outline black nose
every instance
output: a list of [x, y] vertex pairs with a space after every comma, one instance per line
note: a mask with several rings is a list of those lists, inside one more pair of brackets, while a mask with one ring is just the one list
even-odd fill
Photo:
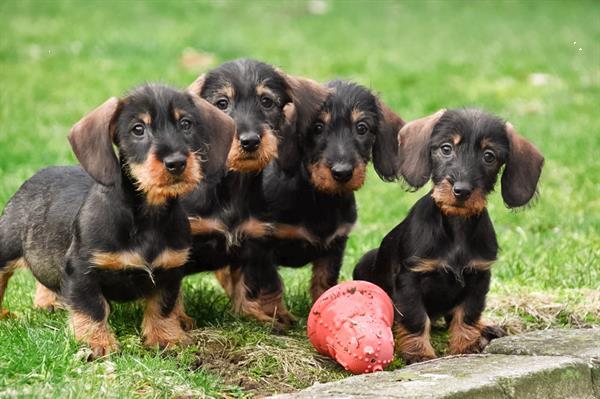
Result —
[[468, 198], [472, 192], [473, 188], [471, 184], [464, 182], [457, 182], [453, 184], [452, 191], [454, 195], [457, 199], [464, 200]]
[[334, 164], [331, 168], [331, 173], [335, 180], [341, 183], [345, 183], [349, 181], [352, 177], [353, 173], [353, 166], [349, 164]]
[[261, 140], [260, 136], [257, 133], [251, 132], [249, 133], [242, 133], [239, 138], [240, 144], [244, 150], [249, 152], [254, 151], [259, 147]]
[[163, 159], [163, 163], [170, 174], [175, 175], [180, 175], [185, 171], [186, 165], [187, 157], [180, 153], [176, 153], [168, 156]]

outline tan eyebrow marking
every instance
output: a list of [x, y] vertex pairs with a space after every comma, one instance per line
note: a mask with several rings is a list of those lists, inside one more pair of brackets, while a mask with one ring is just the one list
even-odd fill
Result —
[[278, 97], [275, 92], [274, 92], [263, 83], [261, 83], [256, 86], [256, 92], [258, 96], [262, 96], [266, 95], [274, 100], [278, 99]]
[[483, 138], [480, 143], [481, 150], [482, 149], [484, 149], [490, 146], [492, 142], [489, 138]]
[[187, 116], [188, 114], [187, 112], [181, 109], [177, 108], [175, 108], [173, 112], [176, 120], [178, 120], [182, 118], [183, 116]]
[[351, 113], [351, 119], [353, 123], [357, 123], [358, 122], [365, 117], [365, 113], [363, 111], [356, 108], [354, 108]]
[[152, 120], [151, 115], [147, 112], [142, 113], [138, 114], [138, 118], [144, 122], [147, 126], [150, 126], [152, 122]]
[[453, 134], [451, 138], [454, 145], [459, 145], [462, 140], [462, 136], [459, 134]]
[[331, 113], [327, 112], [328, 111], [324, 111], [319, 115], [319, 119], [325, 124], [329, 124], [331, 120]]

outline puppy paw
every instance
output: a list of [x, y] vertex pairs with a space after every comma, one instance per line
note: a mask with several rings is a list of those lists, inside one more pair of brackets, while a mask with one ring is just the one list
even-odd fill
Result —
[[62, 307], [59, 299], [57, 295], [52, 291], [40, 283], [36, 281], [36, 290], [34, 298], [33, 305], [36, 308], [45, 310], [51, 313], [58, 309]]
[[425, 353], [401, 353], [401, 355], [400, 355], [407, 365], [421, 362], [434, 359], [436, 358], [435, 354], [429, 353], [423, 352]]
[[16, 317], [14, 313], [12, 313], [6, 309], [1, 309], [0, 316], [0, 320], [5, 319], [14, 318]]
[[91, 352], [86, 360], [91, 361], [103, 357], [107, 356], [112, 353], [119, 351], [119, 346], [116, 340], [113, 339], [109, 341], [100, 343], [100, 342], [89, 343], [89, 345]]
[[506, 331], [502, 328], [500, 326], [494, 325], [486, 325], [482, 330], [482, 337], [483, 337], [489, 341], [493, 340], [494, 339], [504, 337], [508, 335]]
[[185, 331], [190, 331], [194, 329], [195, 327], [195, 321], [191, 317], [184, 313], [177, 315], [181, 328]]
[[180, 319], [173, 314], [171, 317], [163, 319], [152, 320], [151, 322], [145, 323], [143, 339], [144, 345], [148, 347], [171, 348], [178, 346], [189, 346], [192, 342], [190, 336], [182, 329]]
[[[453, 354], [466, 354], [481, 353], [490, 342], [491, 340], [502, 337], [507, 335], [505, 331], [499, 326], [494, 326], [482, 325], [477, 328], [473, 328], [464, 331], [461, 337], [451, 337], [450, 344], [450, 352]], [[468, 330], [468, 334], [464, 332]]]

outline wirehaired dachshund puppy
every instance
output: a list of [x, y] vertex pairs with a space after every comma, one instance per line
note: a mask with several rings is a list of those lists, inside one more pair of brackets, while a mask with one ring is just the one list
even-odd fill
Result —
[[232, 263], [243, 263], [247, 255], [253, 253], [246, 246], [245, 241], [250, 238], [260, 241], [271, 235], [271, 225], [264, 221], [267, 210], [262, 187], [262, 170], [273, 161], [285, 170], [294, 169], [296, 160], [290, 155], [295, 149], [292, 135], [299, 130], [305, 129], [311, 121], [309, 116], [316, 113], [327, 95], [327, 90], [311, 80], [290, 76], [268, 64], [253, 60], [243, 59], [225, 63], [197, 79], [189, 88], [191, 92], [202, 97], [233, 119], [236, 126], [236, 134], [227, 159], [228, 171], [221, 179], [199, 187], [184, 198], [184, 207], [189, 215], [193, 236], [193, 251], [186, 269], [188, 274], [209, 270], [216, 270]]
[[313, 273], [310, 292], [314, 301], [326, 290], [336, 284], [348, 236], [357, 218], [354, 192], [363, 186], [366, 176], [367, 165], [373, 158], [374, 168], [383, 180], [395, 180], [398, 175], [398, 148], [397, 135], [404, 122], [365, 87], [349, 82], [333, 81], [326, 85], [329, 95], [318, 111], [312, 116], [310, 124], [294, 136], [295, 153], [290, 152], [289, 159], [297, 160], [293, 172], [284, 169], [277, 163], [272, 163], [264, 170], [262, 185], [269, 223], [273, 226], [271, 238], [263, 247], [254, 247], [246, 263], [232, 263], [228, 282], [221, 281], [232, 298], [237, 311], [265, 321], [279, 323], [289, 328], [290, 320], [282, 296], [283, 286], [277, 271], [277, 265], [300, 267], [312, 261]]
[[[273, 159], [288, 169], [289, 159], [286, 155], [285, 138], [306, 124], [307, 115], [314, 113], [324, 99], [326, 91], [317, 84], [307, 79], [292, 77], [266, 63], [247, 59], [242, 59], [225, 63], [197, 79], [187, 90], [205, 99], [233, 119], [236, 126], [236, 132], [227, 161], [228, 170], [220, 179], [199, 188], [184, 198], [184, 205], [189, 214], [193, 234], [200, 236], [201, 241], [215, 233], [227, 239], [222, 253], [245, 236], [263, 237], [269, 230], [251, 216], [254, 203], [261, 200], [260, 188], [261, 172]], [[202, 262], [212, 264], [218, 269], [226, 259], [218, 257], [214, 261], [204, 258]]]
[[408, 363], [434, 358], [435, 353], [430, 341], [431, 321], [443, 315], [449, 325], [451, 354], [479, 353], [492, 339], [506, 334], [498, 327], [489, 325], [481, 320], [490, 281], [492, 264], [497, 259], [498, 247], [494, 229], [486, 208], [487, 197], [494, 189], [498, 174], [504, 165], [501, 181], [502, 196], [507, 206], [513, 208], [527, 204], [535, 194], [544, 159], [537, 149], [517, 133], [510, 123], [476, 109], [443, 110], [433, 115], [409, 123], [403, 127], [400, 133], [402, 160], [401, 171], [407, 183], [416, 188], [421, 187], [431, 178], [434, 188], [415, 204], [405, 219], [384, 237], [379, 248], [365, 254], [354, 269], [354, 279], [370, 281], [385, 289], [395, 304], [395, 332], [396, 349]]
[[[160, 85], [144, 85], [120, 99], [111, 98], [77, 123], [70, 132], [69, 141], [82, 166], [52, 167], [42, 170], [24, 183], [5, 208], [0, 225], [0, 300], [14, 267], [23, 264], [30, 268], [37, 280], [64, 299], [69, 309], [71, 323], [76, 339], [90, 346], [93, 358], [118, 350], [118, 344], [108, 325], [109, 301], [127, 301], [142, 298], [147, 302], [141, 331], [146, 345], [163, 347], [187, 343], [188, 339], [174, 310], [182, 305], [177, 301], [184, 265], [188, 258], [191, 241], [189, 222], [178, 198], [196, 188], [202, 179], [222, 172], [234, 132], [233, 121], [201, 98]], [[118, 158], [113, 149], [113, 143], [118, 149]]]

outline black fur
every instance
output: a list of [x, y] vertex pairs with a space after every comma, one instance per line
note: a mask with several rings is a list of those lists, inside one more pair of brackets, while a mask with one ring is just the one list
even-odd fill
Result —
[[[155, 196], [151, 200], [133, 166], [142, 165], [154, 154], [156, 174], [162, 169], [166, 182], [159, 182], [165, 187], [181, 182], [194, 164], [205, 173], [216, 170], [215, 159], [225, 158], [215, 150], [223, 138], [229, 147], [233, 133], [233, 123], [198, 97], [160, 85], [144, 85], [120, 100], [111, 99], [83, 119], [73, 128], [70, 138], [75, 152], [87, 171], [78, 166], [53, 167], [42, 170], [25, 182], [6, 207], [0, 220], [0, 270], [16, 259], [23, 258], [39, 282], [59, 294], [72, 311], [87, 315], [91, 321], [102, 322], [108, 315], [105, 300], [126, 301], [160, 295], [162, 317], [170, 314], [176, 302], [183, 273], [182, 267], [155, 267], [151, 265], [164, 250], [186, 250], [190, 245], [191, 237], [187, 217], [175, 193], [165, 197]], [[144, 268], [126, 264], [117, 265], [116, 270], [106, 269], [93, 262], [95, 254], [119, 253], [130, 251], [142, 257], [146, 263]], [[93, 348], [95, 354], [103, 354], [108, 348]], [[119, 158], [112, 151], [113, 143], [118, 146]], [[194, 188], [199, 179], [190, 178]], [[119, 168], [107, 167], [115, 162]], [[212, 153], [207, 151], [208, 145], [214, 149]], [[205, 161], [201, 167], [200, 156]]]
[[[235, 139], [243, 149], [243, 137], [258, 136], [260, 144], [254, 149], [244, 149], [243, 153], [251, 157], [260, 151], [265, 139], [264, 133], [269, 130], [274, 134], [278, 150], [274, 157], [276, 163], [285, 168], [289, 167], [290, 157], [281, 154], [285, 141], [292, 141], [298, 125], [302, 126], [305, 116], [320, 106], [326, 90], [309, 85], [305, 79], [291, 77], [265, 63], [247, 59], [226, 62], [199, 79], [189, 88], [233, 118], [237, 131]], [[239, 171], [233, 163], [224, 177], [213, 184], [200, 187], [184, 199], [184, 206], [190, 217], [213, 220], [223, 224], [224, 231], [216, 231], [194, 235], [193, 255], [186, 267], [187, 273], [217, 269], [244, 258], [245, 251], [242, 247], [245, 234], [239, 227], [252, 218], [260, 220], [266, 219], [267, 208], [265, 204], [262, 186], [262, 170], [268, 163], [258, 164], [248, 169]], [[283, 112], [293, 105], [293, 115]], [[261, 88], [267, 88], [267, 94], [260, 92]], [[224, 95], [232, 91], [233, 97]]]
[[[493, 189], [502, 166], [512, 161], [514, 169], [520, 169], [528, 165], [511, 158], [511, 149], [517, 141], [524, 142], [522, 138], [509, 134], [506, 123], [495, 117], [473, 109], [445, 111], [442, 115], [434, 116], [407, 124], [401, 132], [404, 152], [426, 153], [428, 158], [418, 160], [422, 165], [402, 165], [408, 182], [418, 181], [421, 186], [423, 173], [430, 175], [435, 188], [417, 202], [403, 221], [384, 237], [379, 248], [365, 254], [354, 269], [354, 279], [370, 281], [382, 287], [391, 297], [395, 306], [395, 322], [414, 337], [428, 336], [429, 321], [444, 315], [450, 320], [458, 307], [464, 314], [464, 323], [480, 329], [481, 337], [466, 351], [479, 351], [491, 339], [504, 333], [499, 329], [489, 326], [481, 327], [480, 318], [485, 306], [485, 298], [489, 288], [491, 273], [488, 267], [469, 268], [477, 262], [481, 265], [496, 261], [498, 246], [493, 226], [485, 206], [485, 198]], [[431, 357], [434, 351], [422, 349], [400, 353], [408, 362], [419, 361]], [[526, 157], [539, 160], [535, 166], [540, 170], [544, 158], [530, 145], [531, 151]], [[445, 184], [453, 190], [443, 197], [437, 190]], [[433, 260], [436, 267], [419, 271], [426, 260]], [[469, 198], [479, 196], [479, 203], [470, 203]], [[530, 182], [535, 190], [538, 178]]]
[[[326, 85], [330, 94], [321, 108], [313, 117], [313, 121], [306, 130], [297, 132], [296, 157], [301, 161], [292, 173], [277, 163], [270, 164], [263, 173], [262, 186], [267, 211], [264, 216], [273, 227], [273, 235], [262, 246], [246, 247], [249, 251], [246, 262], [232, 264], [232, 269], [240, 268], [246, 284], [248, 298], [253, 301], [261, 296], [270, 297], [281, 295], [282, 285], [277, 272], [277, 265], [300, 267], [310, 262], [317, 263], [312, 291], [314, 301], [325, 290], [337, 283], [348, 235], [357, 218], [354, 191], [362, 186], [362, 177], [355, 178], [371, 159], [375, 144], [379, 140], [397, 141], [397, 134], [404, 121], [388, 111], [384, 119], [379, 99], [368, 90], [354, 83], [339, 81], [334, 81]], [[325, 187], [317, 183], [311, 176], [311, 167], [322, 164], [325, 176], [337, 168], [346, 169], [351, 177], [336, 179], [331, 173], [330, 184]], [[308, 239], [300, 237], [285, 237], [283, 231], [287, 227], [302, 229], [310, 235]], [[360, 113], [360, 120], [352, 120], [353, 110]], [[278, 309], [285, 308], [282, 301]]]

